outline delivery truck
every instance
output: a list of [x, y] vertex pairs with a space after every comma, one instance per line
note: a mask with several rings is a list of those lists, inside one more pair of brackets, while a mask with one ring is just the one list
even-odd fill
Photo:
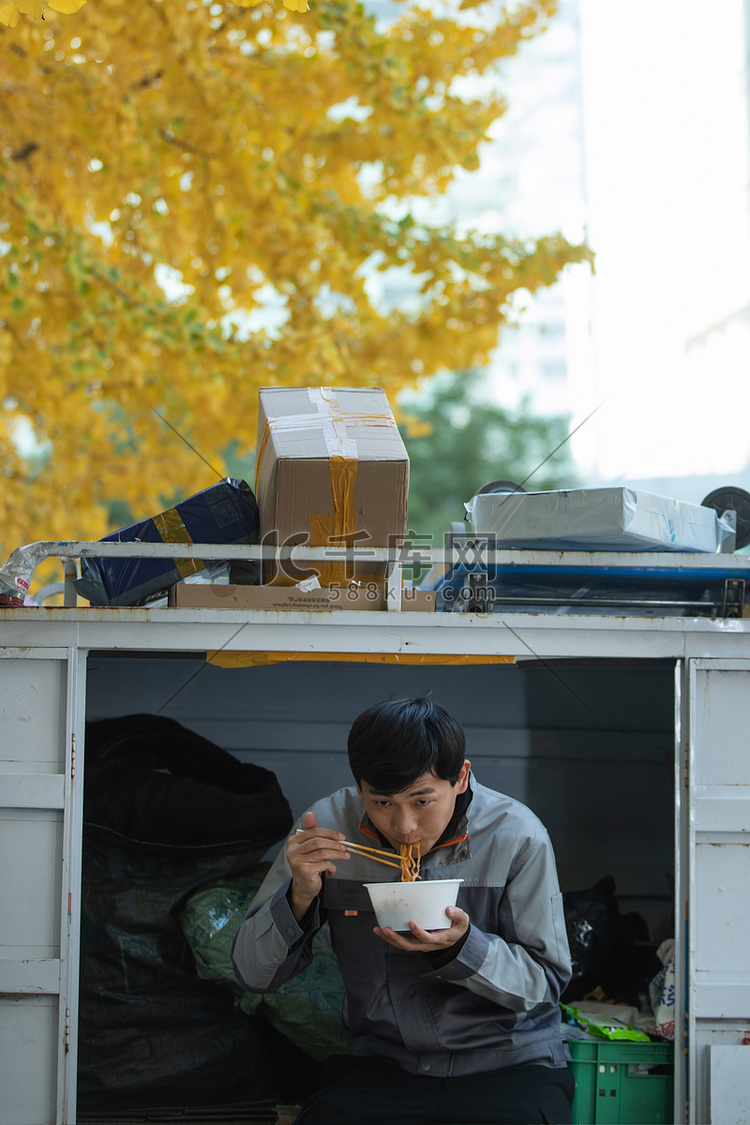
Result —
[[[482, 782], [525, 801], [547, 825], [555, 847], [562, 889], [571, 893], [610, 879], [622, 914], [643, 919], [651, 936], [671, 932], [674, 938], [674, 1039], [663, 1043], [656, 1070], [647, 1054], [633, 1065], [616, 1042], [592, 1048], [576, 1070], [579, 1121], [664, 1121], [734, 1125], [750, 1120], [750, 627], [743, 603], [750, 562], [743, 554], [498, 551], [492, 558], [509, 583], [494, 581], [492, 605], [482, 599], [477, 567], [463, 555], [449, 557], [467, 568], [453, 599], [436, 590], [410, 591], [399, 552], [382, 549], [370, 556], [389, 569], [385, 594], [367, 601], [361, 587], [340, 587], [337, 605], [309, 608], [298, 600], [263, 609], [219, 584], [204, 588], [205, 599], [176, 598], [137, 608], [78, 606], [68, 587], [67, 605], [18, 605], [0, 609], [0, 884], [0, 1122], [4, 1125], [70, 1125], [79, 1120], [160, 1120], [159, 1115], [98, 1114], [76, 1104], [79, 1085], [80, 978], [89, 940], [82, 925], [87, 888], [82, 880], [87, 736], [97, 723], [147, 715], [170, 719], [230, 753], [274, 774], [295, 818], [317, 798], [348, 782], [345, 735], [355, 714], [381, 698], [429, 693], [464, 723], [473, 770]], [[47, 552], [65, 558], [102, 553], [258, 560], [282, 548], [113, 543], [48, 545]], [[232, 1117], [215, 1094], [168, 1111], [192, 1121], [282, 1121], [277, 1104], [236, 1107]], [[518, 578], [543, 573], [540, 587], [518, 593]], [[605, 595], [588, 596], [597, 579], [606, 583]], [[307, 549], [312, 562], [326, 549]]]

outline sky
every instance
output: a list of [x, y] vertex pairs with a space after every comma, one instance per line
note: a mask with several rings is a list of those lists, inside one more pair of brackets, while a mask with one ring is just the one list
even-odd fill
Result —
[[598, 406], [595, 425], [583, 426], [572, 447], [579, 462], [606, 480], [735, 472], [750, 464], [750, 147], [744, 66], [742, 0], [581, 0], [585, 181], [588, 242], [597, 253], [596, 274], [591, 283], [592, 345], [586, 372], [571, 372], [573, 423]]

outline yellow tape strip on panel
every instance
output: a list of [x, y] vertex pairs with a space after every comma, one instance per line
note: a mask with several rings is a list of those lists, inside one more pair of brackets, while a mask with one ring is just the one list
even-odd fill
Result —
[[303, 661], [415, 665], [462, 665], [513, 664], [515, 656], [505, 655], [403, 654], [389, 653], [338, 653], [250, 651], [234, 652], [218, 651], [207, 651], [206, 658], [208, 663], [221, 667], [232, 668], [262, 666], [283, 662], [298, 662]]
[[[160, 537], [164, 543], [177, 542], [192, 543], [193, 541], [184, 523], [177, 510], [174, 508], [153, 517], [153, 522]], [[174, 565], [183, 579], [203, 569], [205, 565], [202, 561], [189, 559], [174, 559]]]

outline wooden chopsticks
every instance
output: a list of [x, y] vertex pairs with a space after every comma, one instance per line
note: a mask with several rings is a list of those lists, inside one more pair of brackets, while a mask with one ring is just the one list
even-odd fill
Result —
[[[348, 849], [362, 854], [366, 858], [370, 858], [378, 862], [397, 868], [401, 870], [401, 863], [394, 853], [385, 851], [381, 849], [376, 849], [350, 841], [345, 840], [340, 842]], [[303, 830], [297, 828], [297, 834], [300, 834]]]
[[401, 860], [395, 861], [395, 853], [387, 852], [344, 840], [343, 842], [347, 849], [352, 850], [361, 854], [365, 857], [381, 863], [401, 869]]

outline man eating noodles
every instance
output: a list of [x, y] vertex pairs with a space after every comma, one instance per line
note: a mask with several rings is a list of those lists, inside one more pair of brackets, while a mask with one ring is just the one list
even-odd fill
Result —
[[[321, 1087], [302, 1109], [297, 1125], [501, 1125], [569, 1122], [574, 1084], [560, 1036], [559, 997], [570, 977], [570, 958], [553, 851], [545, 828], [527, 807], [478, 783], [469, 769], [463, 728], [453, 716], [427, 698], [388, 700], [366, 710], [353, 722], [348, 741], [349, 762], [356, 784], [315, 803], [270, 870], [237, 934], [233, 951], [235, 971], [244, 988], [257, 993], [273, 992], [311, 963], [312, 938], [327, 920], [345, 988], [344, 1022], [351, 1034], [350, 1055], [329, 1058]], [[446, 927], [429, 931], [410, 921], [408, 933], [377, 926], [365, 883], [398, 880], [399, 872], [385, 869], [419, 863], [420, 879], [461, 879], [457, 906], [446, 908]]]

